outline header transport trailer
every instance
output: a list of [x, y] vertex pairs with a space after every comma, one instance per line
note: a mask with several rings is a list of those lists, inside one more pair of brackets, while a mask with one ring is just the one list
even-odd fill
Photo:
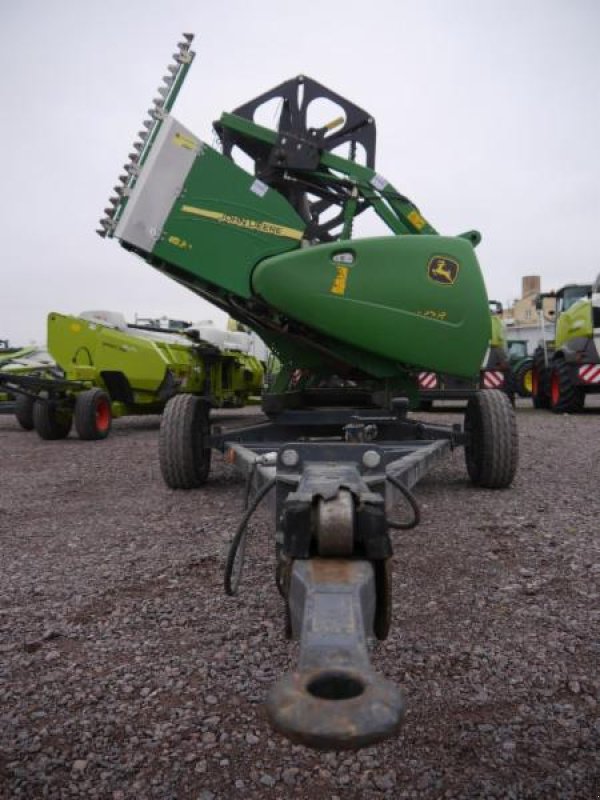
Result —
[[[385, 639], [391, 623], [392, 531], [416, 526], [421, 515], [413, 487], [436, 459], [464, 445], [468, 475], [474, 484], [492, 488], [509, 487], [516, 470], [518, 445], [514, 412], [506, 395], [498, 391], [476, 392], [467, 405], [464, 427], [428, 425], [407, 415], [417, 405], [416, 374], [426, 369], [469, 377], [479, 370], [489, 339], [488, 297], [474, 249], [481, 236], [473, 231], [457, 236], [440, 236], [410, 200], [375, 170], [375, 121], [371, 114], [307, 76], [293, 78], [224, 114], [214, 124], [219, 146], [211, 147], [173, 117], [170, 110], [194, 57], [191, 34], [184, 34], [97, 230], [103, 238], [116, 238], [123, 247], [257, 332], [282, 365], [269, 392], [263, 395], [264, 421], [228, 432], [211, 427], [208, 409], [191, 396], [173, 396], [163, 412], [159, 440], [160, 465], [167, 484], [174, 489], [201, 487], [209, 477], [211, 450], [223, 451], [246, 474], [252, 497], [232, 539], [225, 572], [225, 591], [234, 595], [239, 587], [248, 520], [263, 499], [273, 502], [277, 585], [284, 600], [288, 635], [300, 640], [299, 666], [272, 686], [266, 706], [272, 723], [289, 738], [317, 748], [360, 748], [397, 732], [405, 706], [400, 690], [372, 670], [366, 644], [374, 637]], [[353, 238], [354, 222], [367, 210], [383, 221], [387, 236]], [[257, 124], [261, 110], [278, 108], [274, 130]], [[402, 499], [411, 511], [399, 520], [392, 507]], [[235, 162], [240, 153], [253, 165], [248, 172]]]

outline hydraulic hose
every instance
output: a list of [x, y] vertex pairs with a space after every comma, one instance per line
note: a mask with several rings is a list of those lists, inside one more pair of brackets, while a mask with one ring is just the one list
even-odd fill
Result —
[[[249, 520], [269, 491], [275, 486], [276, 478], [271, 478], [256, 494], [247, 508], [242, 518], [230, 545], [227, 557], [224, 579], [224, 587], [226, 595], [233, 596], [237, 594], [242, 572], [244, 562], [245, 546], [247, 527]], [[240, 551], [240, 562], [234, 575], [234, 569], [238, 551]]]
[[406, 530], [414, 528], [419, 524], [421, 517], [421, 511], [417, 500], [411, 491], [399, 481], [389, 475], [385, 477], [394, 487], [398, 489], [411, 507], [413, 514], [412, 518], [405, 522], [401, 522], [387, 518], [387, 526], [393, 529]]

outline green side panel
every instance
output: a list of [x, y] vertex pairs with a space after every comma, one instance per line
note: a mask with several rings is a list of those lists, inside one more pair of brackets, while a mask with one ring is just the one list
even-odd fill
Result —
[[492, 314], [491, 317], [491, 328], [490, 345], [494, 347], [501, 347], [506, 348], [506, 339], [504, 326], [500, 317]]
[[405, 365], [468, 377], [478, 372], [490, 337], [490, 317], [485, 286], [472, 245], [462, 238], [425, 235], [373, 238], [320, 245], [265, 260], [254, 270], [252, 284], [254, 292], [274, 307], [298, 321], [361, 352]]
[[218, 400], [220, 405], [240, 407], [246, 403], [250, 397], [260, 396], [263, 387], [264, 371], [263, 365], [256, 357], [238, 352], [230, 351], [224, 351], [211, 377], [211, 392]]
[[48, 317], [48, 350], [69, 380], [91, 380], [95, 385], [105, 388], [100, 373], [104, 371], [122, 372], [137, 393], [136, 402], [147, 402], [156, 401], [154, 394], [159, 389], [168, 369], [185, 387], [187, 391], [198, 391], [204, 382], [205, 370], [203, 362], [195, 356], [190, 346], [159, 342], [137, 336], [78, 317], [63, 315], [53, 312]]
[[[203, 395], [208, 386], [213, 402], [217, 405], [242, 405], [251, 396], [259, 394], [262, 388], [264, 369], [262, 364], [256, 357], [236, 351], [221, 351], [217, 356], [214, 348], [184, 341], [161, 341], [159, 336], [143, 335], [130, 329], [122, 330], [102, 325], [94, 321], [52, 312], [48, 318], [48, 350], [70, 380], [84, 380], [106, 389], [102, 376], [105, 371], [124, 373], [134, 393], [135, 413], [141, 413], [143, 407], [162, 403], [159, 393], [168, 370], [178, 384], [177, 390]], [[118, 416], [130, 412], [123, 404], [115, 404], [114, 411]]]
[[246, 298], [251, 296], [250, 279], [252, 268], [263, 258], [299, 248], [305, 227], [305, 223], [283, 196], [269, 188], [212, 148], [203, 145], [188, 174], [182, 191], [168, 215], [160, 237], [152, 252], [157, 257], [184, 270], [192, 280], [197, 279], [214, 284], [227, 291]]
[[593, 338], [592, 315], [592, 306], [590, 298], [583, 298], [574, 303], [568, 310], [562, 312], [559, 316], [556, 325], [556, 332], [555, 339], [556, 347], [559, 348], [572, 339], [578, 337]]

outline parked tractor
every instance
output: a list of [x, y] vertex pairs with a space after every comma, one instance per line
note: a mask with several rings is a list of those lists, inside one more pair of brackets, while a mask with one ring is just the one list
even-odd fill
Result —
[[417, 376], [419, 395], [419, 410], [430, 411], [435, 401], [467, 400], [481, 390], [495, 389], [504, 391], [512, 402], [514, 395], [514, 384], [507, 350], [504, 326], [502, 322], [502, 305], [497, 301], [490, 301], [490, 332], [489, 345], [478, 373], [468, 378], [450, 374], [427, 371], [419, 372]]
[[109, 435], [113, 418], [129, 415], [157, 414], [162, 412], [168, 400], [176, 394], [185, 393], [202, 400], [209, 407], [241, 407], [252, 396], [261, 395], [264, 365], [250, 352], [250, 338], [247, 334], [217, 330], [210, 322], [175, 332], [158, 327], [127, 324], [120, 312], [92, 311], [74, 317], [53, 312], [47, 317], [48, 350], [55, 364], [52, 372], [23, 370], [19, 373], [0, 371], [0, 385], [17, 396], [15, 414], [23, 429], [35, 429], [42, 439], [65, 439], [74, 424], [80, 438], [86, 440], [103, 439]]
[[[583, 410], [586, 395], [600, 393], [600, 274], [593, 284], [569, 284], [554, 292], [540, 294], [537, 301], [538, 310], [554, 323], [554, 339], [548, 342], [542, 341], [533, 354], [533, 384], [532, 399], [535, 408], [549, 409], [556, 413], [573, 413]], [[552, 307], [543, 312], [545, 298], [553, 303]]]
[[[273, 725], [293, 740], [317, 748], [360, 748], [394, 734], [401, 723], [405, 706], [401, 691], [371, 668], [367, 644], [372, 637], [386, 638], [392, 619], [392, 531], [416, 527], [421, 514], [412, 488], [438, 458], [463, 444], [468, 475], [476, 486], [507, 488], [515, 475], [518, 445], [514, 412], [504, 392], [475, 392], [467, 406], [464, 426], [429, 426], [406, 413], [418, 403], [413, 374], [426, 369], [469, 377], [478, 371], [489, 341], [488, 297], [474, 249], [481, 237], [476, 231], [441, 237], [413, 203], [375, 169], [375, 121], [370, 113], [308, 77], [298, 76], [223, 114], [214, 125], [220, 146], [211, 147], [173, 117], [170, 110], [194, 57], [191, 34], [184, 34], [97, 230], [258, 333], [282, 365], [263, 401], [264, 416], [250, 425], [227, 430], [212, 428], [208, 407], [191, 394], [171, 397], [162, 416], [158, 453], [165, 483], [174, 490], [198, 488], [209, 480], [212, 450], [219, 450], [247, 476], [247, 508], [230, 542], [224, 578], [225, 592], [238, 593], [249, 520], [262, 501], [272, 502], [277, 586], [284, 600], [287, 635], [300, 640], [299, 666], [272, 686], [266, 706]], [[374, 212], [387, 228], [387, 235], [353, 239], [353, 223], [366, 211]], [[278, 108], [274, 130], [256, 123], [262, 111]], [[408, 513], [398, 516], [392, 506], [402, 500]], [[253, 164], [248, 172], [237, 161]]]
[[530, 397], [532, 392], [533, 378], [533, 359], [528, 350], [528, 344], [527, 340], [519, 339], [508, 339], [506, 343], [509, 363], [511, 369], [514, 391], [521, 397]]

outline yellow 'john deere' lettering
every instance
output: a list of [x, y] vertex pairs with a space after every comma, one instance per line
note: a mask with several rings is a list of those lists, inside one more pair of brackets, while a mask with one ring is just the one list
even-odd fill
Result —
[[273, 223], [246, 218], [234, 215], [186, 205], [182, 205], [181, 212], [213, 220], [217, 222], [259, 232], [270, 235], [297, 240], [301, 240], [303, 235], [303, 231]]
[[330, 293], [338, 295], [343, 295], [345, 294], [349, 268], [344, 266], [336, 266], [336, 275], [330, 289]]

